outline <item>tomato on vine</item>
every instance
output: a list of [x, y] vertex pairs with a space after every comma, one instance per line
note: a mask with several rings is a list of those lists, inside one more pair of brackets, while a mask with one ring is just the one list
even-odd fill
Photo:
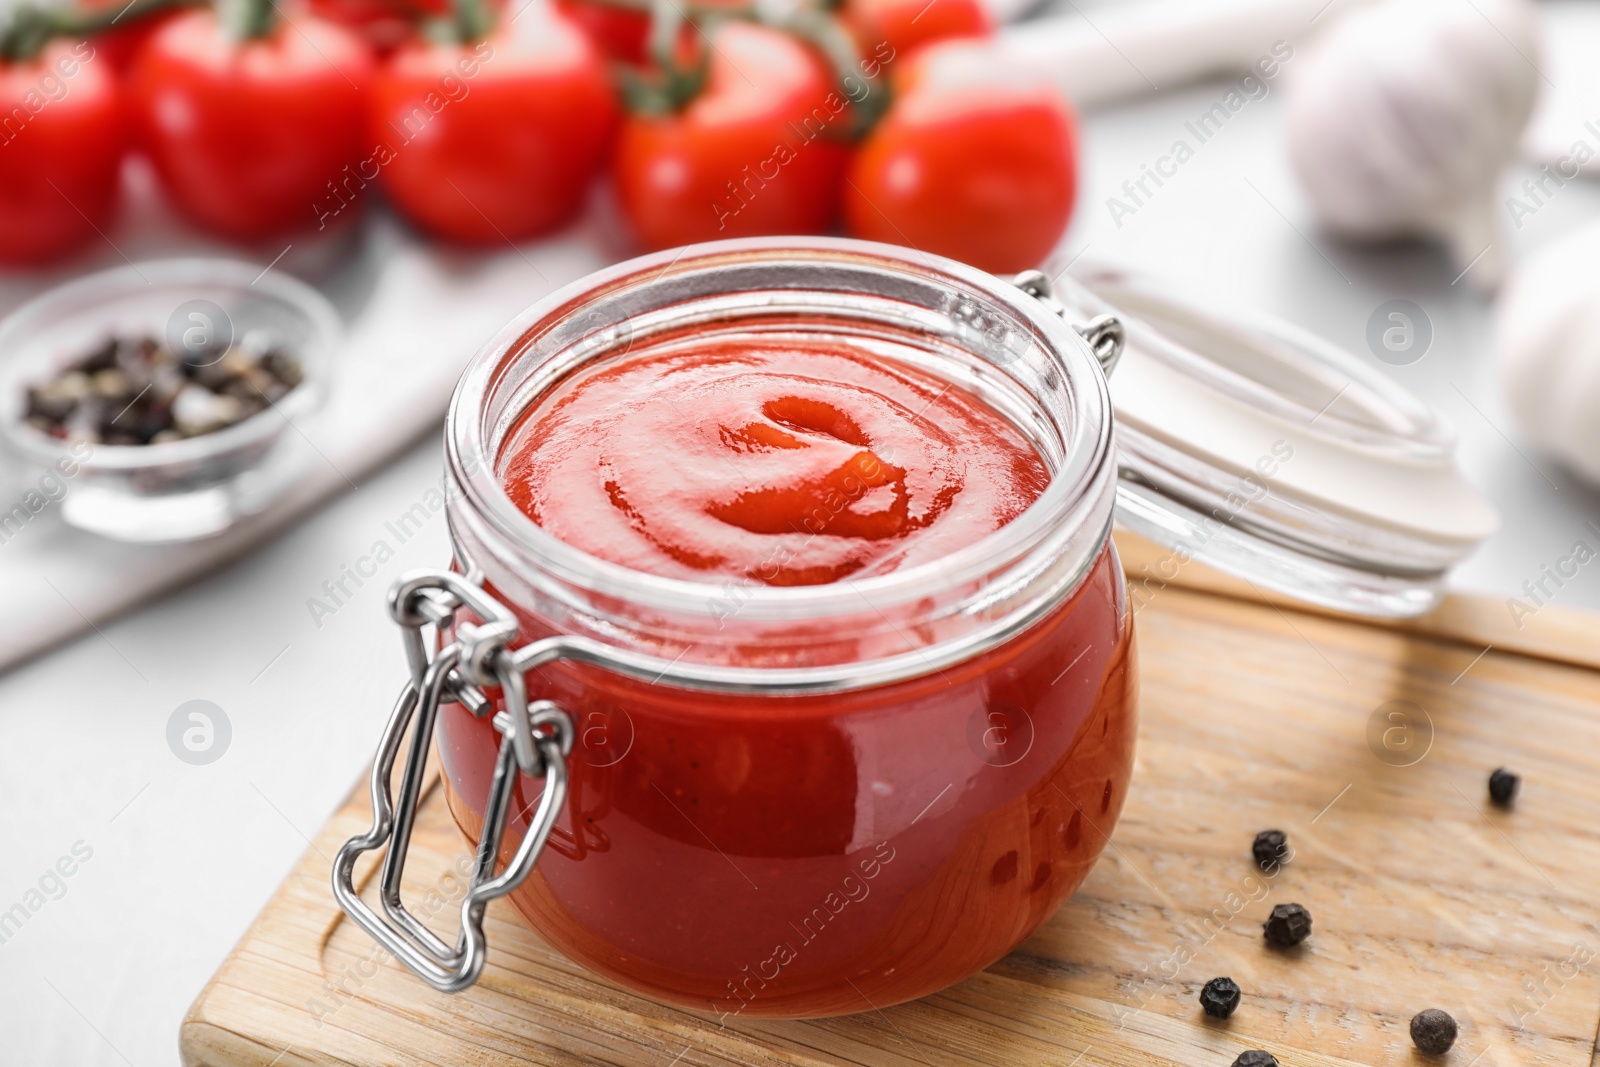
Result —
[[833, 226], [857, 105], [837, 83], [834, 70], [816, 49], [795, 35], [752, 23], [731, 21], [710, 27], [699, 71], [666, 70], [660, 88], [665, 99], [636, 91], [633, 112], [624, 122], [613, 167], [614, 184], [624, 213], [643, 245], [659, 248], [736, 236], [821, 233]]
[[515, 24], [492, 28], [490, 15], [470, 4], [461, 4], [452, 31], [453, 41], [410, 44], [397, 52], [378, 71], [370, 104], [369, 140], [377, 146], [372, 168], [397, 211], [423, 230], [458, 241], [484, 243], [520, 240], [548, 231], [570, 220], [583, 207], [589, 186], [607, 157], [620, 115], [603, 57], [582, 31], [556, 12], [530, 8]]
[[991, 36], [995, 28], [994, 18], [981, 0], [846, 0], [841, 10], [842, 17], [855, 36], [862, 51], [870, 52], [884, 43], [898, 56], [907, 57], [925, 45], [938, 41], [960, 38], [979, 38]]
[[580, 27], [609, 58], [633, 65], [643, 65], [648, 59], [647, 43], [650, 31], [650, 15], [647, 7], [637, 8], [599, 0], [555, 0], [555, 7], [574, 24]]
[[992, 272], [1011, 273], [1039, 265], [1058, 243], [1071, 216], [1076, 191], [1078, 154], [1076, 122], [1071, 106], [1047, 84], [1011, 82], [1002, 75], [982, 70], [952, 77], [932, 64], [917, 64], [897, 84], [899, 95], [879, 125], [864, 139], [851, 165], [843, 206], [848, 231], [854, 236], [905, 245], [957, 259]]
[[18, 266], [39, 265], [78, 249], [109, 227], [116, 206], [120, 169], [125, 146], [124, 117], [113, 72], [90, 43], [80, 40], [50, 39], [49, 30], [15, 26], [0, 38], [0, 264]]
[[419, 25], [430, 19], [444, 17], [449, 13], [449, 0], [309, 0], [310, 10], [317, 15], [348, 28], [360, 35], [382, 56], [416, 38]]
[[[653, 4], [663, 4], [668, 0], [554, 0], [556, 9], [585, 31], [608, 58], [632, 66], [643, 66], [649, 62]], [[670, 0], [680, 13], [700, 18], [719, 17], [753, 19], [755, 14], [748, 0]], [[680, 34], [685, 43], [697, 40], [696, 30], [685, 24]]]
[[[92, 43], [97, 59], [103, 59], [117, 72], [125, 72], [151, 36], [167, 21], [176, 16], [181, 5], [176, 3], [155, 5], [129, 4], [129, 0], [77, 0], [79, 10], [92, 18], [95, 24]], [[160, 8], [141, 15], [140, 7]]]
[[249, 241], [281, 236], [318, 225], [317, 204], [336, 188], [354, 189], [348, 171], [364, 156], [365, 92], [371, 87], [373, 60], [367, 44], [349, 30], [307, 12], [279, 17], [273, 0], [241, 0], [229, 20], [209, 8], [186, 12], [160, 27], [137, 58], [129, 77], [129, 98], [141, 125], [143, 143], [174, 206], [200, 226], [227, 237]]

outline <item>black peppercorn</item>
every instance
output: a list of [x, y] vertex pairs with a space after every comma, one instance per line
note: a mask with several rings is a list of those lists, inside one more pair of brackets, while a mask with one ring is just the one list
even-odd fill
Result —
[[1488, 780], [1488, 789], [1491, 800], [1499, 807], [1510, 807], [1520, 787], [1520, 777], [1502, 767], [1493, 771]]
[[267, 409], [305, 380], [301, 361], [276, 348], [232, 346], [226, 349], [175, 353], [154, 338], [111, 338], [47, 380], [28, 388], [23, 419], [38, 432], [63, 440], [126, 446], [169, 443], [225, 429]]
[[1247, 1050], [1239, 1055], [1233, 1063], [1233, 1067], [1279, 1067], [1278, 1061], [1273, 1055], [1263, 1050]]
[[1432, 1055], [1441, 1055], [1451, 1048], [1458, 1034], [1458, 1026], [1452, 1016], [1443, 1010], [1431, 1008], [1416, 1014], [1410, 1022], [1410, 1031], [1413, 1042], [1421, 1052]]
[[1257, 865], [1262, 871], [1272, 871], [1275, 866], [1285, 861], [1288, 853], [1287, 836], [1285, 832], [1276, 829], [1260, 831], [1255, 837], [1252, 847], [1252, 852]]
[[1276, 905], [1264, 925], [1264, 934], [1267, 940], [1273, 944], [1286, 947], [1297, 945], [1306, 939], [1311, 932], [1312, 920], [1309, 912], [1302, 905], [1292, 903]]
[[1206, 1015], [1217, 1018], [1228, 1018], [1239, 1005], [1241, 998], [1241, 988], [1229, 977], [1216, 977], [1207, 982], [1200, 993], [1201, 1005]]

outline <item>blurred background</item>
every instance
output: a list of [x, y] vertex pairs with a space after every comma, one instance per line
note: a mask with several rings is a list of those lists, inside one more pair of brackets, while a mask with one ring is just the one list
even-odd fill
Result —
[[[1061, 0], [1038, 7], [959, 0], [788, 8], [590, 2], [414, 7], [397, 0], [226, 3], [210, 9], [113, 0], [103, 11], [0, 9], [0, 312], [10, 314], [97, 270], [124, 272], [0, 332], [9, 421], [95, 448], [203, 441], [252, 417], [201, 373], [235, 345], [261, 368], [248, 323], [169, 301], [124, 317], [180, 355], [191, 324], [205, 333], [184, 383], [200, 400], [156, 408], [143, 392], [127, 403], [146, 420], [126, 439], [110, 412], [139, 382], [111, 382], [96, 421], [57, 413], [27, 389], [79, 389], [27, 361], [38, 340], [107, 330], [95, 309], [167, 284], [153, 259], [224, 256], [250, 268], [174, 282], [178, 289], [233, 285], [298, 308], [305, 348], [277, 381], [286, 410], [264, 450], [287, 458], [247, 508], [157, 514], [49, 472], [47, 452], [8, 454], [0, 564], [13, 607], [0, 631], [1, 917], [67, 855], [76, 871], [0, 929], [1, 1063], [172, 1064], [183, 1011], [364, 768], [404, 666], [382, 599], [395, 575], [447, 560], [438, 429], [451, 386], [468, 357], [520, 309], [591, 270], [645, 250], [751, 232], [844, 232], [953, 256], [1000, 273], [1110, 261], [1152, 272], [1231, 311], [1265, 311], [1320, 335], [1423, 398], [1455, 428], [1461, 466], [1501, 513], [1501, 528], [1453, 575], [1452, 586], [1501, 601], [1600, 609], [1600, 337], [1586, 322], [1600, 295], [1600, 6], [1482, 0]], [[204, 753], [173, 740], [178, 711], [196, 701], [215, 729]], [[118, 536], [143, 523], [150, 536], [191, 524], [194, 537], [145, 545]], [[324, 338], [318, 294], [331, 305], [339, 338]]]

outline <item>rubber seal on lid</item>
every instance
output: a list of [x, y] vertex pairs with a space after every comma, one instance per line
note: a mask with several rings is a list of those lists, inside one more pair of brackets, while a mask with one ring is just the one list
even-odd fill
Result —
[[1165, 582], [1191, 558], [1299, 600], [1342, 611], [1382, 617], [1418, 616], [1438, 605], [1445, 575], [1496, 529], [1499, 517], [1456, 465], [1454, 430], [1423, 402], [1352, 355], [1303, 331], [1269, 318], [1221, 313], [1212, 305], [1115, 267], [1078, 267], [1055, 293], [1072, 318], [1114, 313], [1127, 331], [1124, 354], [1111, 381], [1119, 465], [1118, 523], [1171, 549], [1152, 577]]

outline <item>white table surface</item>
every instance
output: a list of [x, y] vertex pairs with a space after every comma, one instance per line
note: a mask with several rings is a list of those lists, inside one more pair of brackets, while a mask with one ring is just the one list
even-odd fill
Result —
[[[398, 640], [382, 613], [383, 588], [400, 571], [446, 560], [442, 517], [401, 545], [384, 528], [438, 481], [436, 437], [269, 545], [190, 587], [0, 678], [0, 913], [9, 908], [80, 841], [93, 855], [0, 948], [0, 1064], [155, 1067], [176, 1062], [176, 1029], [185, 1009], [361, 772], [404, 670]], [[1436, 327], [1434, 348], [1419, 364], [1390, 372], [1439, 407], [1459, 428], [1466, 467], [1504, 513], [1504, 529], [1459, 573], [1459, 585], [1507, 596], [1568, 549], [1588, 519], [1600, 519], [1600, 497], [1519, 442], [1493, 385], [1489, 307], [1433, 248], [1370, 251], [1339, 247], [1315, 233], [1281, 156], [1277, 93], [1247, 106], [1135, 215], [1114, 226], [1105, 199], [1155, 157], [1227, 88], [1217, 81], [1101, 112], [1085, 120], [1086, 183], [1061, 262], [1080, 252], [1132, 259], [1235, 300], [1283, 315], [1363, 354], [1366, 318], [1377, 305], [1398, 297], [1419, 302]], [[232, 722], [232, 744], [218, 763], [196, 767], [177, 760], [166, 742], [167, 720], [177, 706], [194, 698], [216, 702]], [[1515, 235], [1513, 260], [1600, 212], [1600, 187], [1573, 184]], [[381, 538], [397, 553], [350, 603], [317, 626], [306, 600]], [[1600, 566], [1559, 590], [1563, 604], [1600, 608]]]

